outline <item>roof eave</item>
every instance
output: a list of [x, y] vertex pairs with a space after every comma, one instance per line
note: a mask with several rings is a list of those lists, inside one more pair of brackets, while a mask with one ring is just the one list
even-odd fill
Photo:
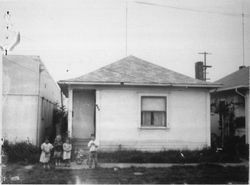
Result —
[[219, 92], [232, 90], [236, 89], [243, 88], [249, 89], [249, 85], [237, 85], [239, 86], [226, 87], [224, 88], [222, 87], [215, 90], [212, 92]]
[[67, 81], [59, 81], [58, 84], [63, 85], [111, 85], [118, 86], [116, 85], [134, 86], [153, 86], [170, 87], [193, 87], [212, 88], [216, 88], [221, 87], [221, 84], [197, 84], [179, 83], [141, 83], [123, 82], [85, 82]]

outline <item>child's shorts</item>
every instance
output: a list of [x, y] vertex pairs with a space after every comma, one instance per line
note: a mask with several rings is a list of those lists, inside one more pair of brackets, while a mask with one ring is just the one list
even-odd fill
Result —
[[61, 158], [62, 156], [62, 152], [60, 151], [54, 151], [54, 158]]

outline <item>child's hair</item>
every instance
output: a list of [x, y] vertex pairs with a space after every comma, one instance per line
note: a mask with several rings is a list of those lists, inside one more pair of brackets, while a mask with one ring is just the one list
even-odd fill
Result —
[[47, 136], [46, 135], [44, 140], [46, 143], [47, 139], [49, 142], [49, 137]]
[[61, 140], [61, 135], [57, 135], [55, 139], [57, 141]]
[[69, 144], [71, 141], [69, 137], [68, 136], [65, 140], [66, 143], [68, 140]]

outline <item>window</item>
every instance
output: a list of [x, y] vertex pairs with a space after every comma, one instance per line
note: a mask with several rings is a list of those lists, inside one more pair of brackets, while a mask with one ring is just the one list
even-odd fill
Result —
[[166, 97], [152, 96], [142, 96], [141, 99], [141, 126], [144, 127], [166, 127], [166, 104], [167, 100]]

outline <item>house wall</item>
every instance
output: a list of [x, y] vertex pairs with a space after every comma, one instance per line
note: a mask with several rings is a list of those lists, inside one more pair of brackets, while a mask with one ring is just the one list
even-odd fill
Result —
[[[40, 84], [40, 96], [50, 101], [51, 102], [56, 104], [57, 103], [60, 107], [61, 103], [61, 91], [59, 86], [58, 85], [50, 75], [46, 68], [44, 66], [40, 68], [44, 69], [42, 71], [41, 69]], [[44, 65], [43, 63], [42, 65]]]
[[[235, 89], [232, 90], [219, 92], [213, 93], [211, 95], [211, 101], [215, 103], [217, 103], [221, 100], [225, 100], [228, 103], [233, 102], [234, 104], [234, 117], [236, 118], [241, 117], [245, 117], [245, 125], [246, 125], [245, 129], [243, 128], [237, 129], [237, 131], [235, 134], [239, 136], [246, 135], [246, 143], [248, 143], [248, 137], [249, 133], [248, 129], [249, 123], [249, 98], [249, 91], [247, 91], [244, 93], [245, 97], [240, 96], [240, 95], [235, 92]], [[219, 128], [219, 113], [215, 113], [215, 112], [211, 114], [211, 133], [213, 133], [219, 136], [221, 135], [221, 131]]]
[[[117, 149], [120, 147], [128, 149], [151, 150], [174, 149], [195, 149], [204, 147], [210, 145], [210, 100], [208, 90], [185, 88], [152, 88], [138, 87], [130, 88], [122, 87], [118, 88], [107, 87], [97, 89], [96, 104], [99, 106], [100, 110], [96, 112], [96, 133], [97, 139], [100, 143], [100, 150], [106, 150]], [[167, 95], [167, 116], [168, 128], [160, 129], [145, 129], [140, 127], [140, 95]]]
[[249, 144], [249, 132], [250, 116], [250, 91], [248, 90], [246, 94], [245, 101], [245, 112], [246, 118], [245, 116], [246, 124], [246, 143]]
[[37, 73], [38, 75], [39, 69], [39, 58], [34, 56], [30, 57], [24, 56], [13, 56], [9, 55], [3, 57], [3, 94], [6, 95], [6, 94], [11, 95], [9, 94], [16, 95], [37, 95], [38, 93], [38, 81], [39, 79]]
[[49, 73], [42, 62], [40, 60], [40, 83], [38, 80], [38, 84], [40, 84], [39, 99], [38, 121], [38, 138], [37, 142], [39, 145], [44, 141], [45, 137], [49, 137], [49, 136], [53, 135], [53, 111], [57, 106], [61, 106], [61, 92], [59, 87], [52, 77], [51, 77]]
[[39, 115], [38, 122], [39, 120], [38, 129], [38, 135], [37, 137], [39, 145], [43, 142], [45, 137], [47, 136], [48, 137], [52, 135], [54, 130], [53, 129], [53, 111], [55, 107], [55, 104], [54, 104], [48, 100], [40, 97], [39, 100], [40, 101], [39, 104], [40, 104], [39, 109]]
[[[38, 90], [37, 85], [38, 78], [37, 74], [39, 70], [37, 63], [32, 60], [35, 58], [28, 58], [23, 61], [24, 57], [16, 57], [8, 56], [8, 58], [3, 56], [3, 119], [2, 126], [3, 130], [2, 133], [5, 138], [12, 142], [20, 141], [29, 139], [30, 141], [34, 143], [36, 142], [37, 125], [37, 109], [38, 101], [37, 94]], [[20, 59], [22, 61], [20, 64]]]
[[[55, 88], [56, 84], [48, 74], [46, 68], [39, 77], [39, 65], [42, 64], [40, 58], [37, 56], [25, 56], [9, 55], [3, 57], [3, 122], [2, 126], [3, 130], [3, 136], [11, 142], [17, 142], [29, 139], [33, 144], [40, 144], [40, 143], [44, 137], [45, 131], [44, 131], [48, 124], [52, 125], [53, 108], [52, 110], [51, 105], [43, 102], [45, 100], [49, 100], [51, 104], [56, 101], [60, 101], [60, 90]], [[43, 83], [47, 84], [46, 89]], [[40, 91], [39, 88], [39, 80], [40, 82]], [[45, 115], [43, 111], [47, 112]]]
[[5, 102], [3, 106], [3, 120], [2, 124], [3, 132], [2, 130], [3, 137], [9, 140], [10, 142], [25, 141], [28, 139], [33, 143], [36, 143], [37, 125], [37, 101], [37, 97], [35, 96], [8, 96], [6, 97], [5, 98]]

